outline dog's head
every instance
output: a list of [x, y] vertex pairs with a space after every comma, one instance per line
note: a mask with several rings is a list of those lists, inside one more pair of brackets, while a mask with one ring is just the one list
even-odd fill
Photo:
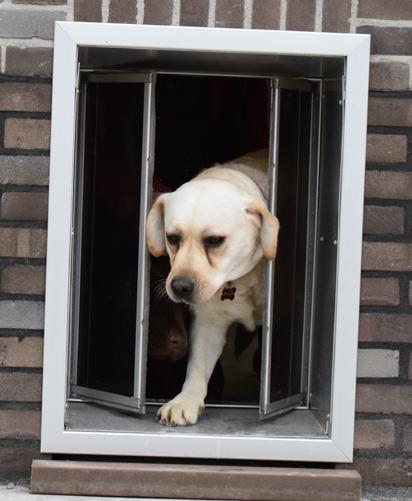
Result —
[[171, 268], [166, 284], [166, 290], [171, 299], [176, 302], [183, 301], [190, 304], [202, 303], [208, 300], [228, 282], [238, 279], [253, 269], [263, 256], [271, 260], [275, 258], [279, 225], [278, 221], [268, 210], [263, 198], [251, 196], [226, 180], [205, 178], [200, 176], [183, 185], [173, 193], [164, 194], [158, 197], [149, 213], [147, 223], [147, 240], [150, 253], [154, 256], [169, 255]]

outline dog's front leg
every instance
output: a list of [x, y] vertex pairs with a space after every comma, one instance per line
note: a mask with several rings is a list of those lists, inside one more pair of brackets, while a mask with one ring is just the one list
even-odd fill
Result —
[[156, 415], [161, 424], [174, 426], [179, 425], [187, 425], [196, 423], [200, 414], [204, 408], [204, 400], [206, 396], [209, 379], [224, 347], [227, 328], [226, 324], [217, 325], [200, 319], [201, 318], [195, 318], [191, 334], [191, 346], [185, 382], [181, 392], [173, 399], [161, 407]]

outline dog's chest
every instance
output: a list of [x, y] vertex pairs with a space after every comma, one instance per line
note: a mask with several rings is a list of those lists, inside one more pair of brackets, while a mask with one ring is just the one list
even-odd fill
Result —
[[243, 277], [235, 281], [236, 292], [233, 300], [228, 299], [222, 300], [220, 291], [210, 300], [206, 303], [195, 308], [195, 316], [201, 316], [203, 320], [209, 319], [209, 322], [221, 324], [228, 326], [235, 322], [242, 323], [248, 330], [252, 331], [262, 323], [264, 284], [264, 268], [260, 263], [256, 268]]

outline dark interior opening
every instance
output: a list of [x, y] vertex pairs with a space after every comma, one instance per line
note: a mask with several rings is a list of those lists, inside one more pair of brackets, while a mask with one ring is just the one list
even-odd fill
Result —
[[[154, 190], [172, 191], [204, 169], [216, 164], [233, 160], [249, 152], [269, 148], [270, 96], [270, 81], [266, 79], [231, 77], [159, 75], [156, 82], [156, 125]], [[259, 339], [257, 333], [249, 333], [240, 326], [233, 326], [228, 335], [225, 350], [213, 373], [209, 385], [207, 402], [233, 404], [257, 404], [259, 399]], [[153, 360], [151, 356], [150, 338], [162, 336], [161, 330], [150, 329], [147, 374], [147, 398], [154, 400], [172, 398], [180, 391], [186, 372], [187, 357], [177, 362]], [[153, 301], [151, 307], [158, 311], [165, 307]], [[158, 265], [152, 258], [152, 268], [157, 272]]]
[[140, 171], [141, 162], [144, 90], [141, 83], [116, 83], [87, 83], [87, 91], [81, 96], [85, 101], [84, 148], [84, 174], [82, 224], [81, 273], [79, 311], [79, 341], [77, 381], [78, 385], [128, 396], [133, 395], [137, 266], [138, 245], [139, 237]]

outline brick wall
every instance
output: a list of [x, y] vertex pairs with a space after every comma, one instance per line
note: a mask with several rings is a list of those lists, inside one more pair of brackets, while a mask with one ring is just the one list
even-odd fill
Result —
[[372, 37], [370, 96], [365, 203], [364, 245], [358, 376], [355, 466], [360, 470], [366, 483], [404, 485], [408, 483], [407, 470], [411, 468], [412, 436], [412, 171], [412, 1], [406, 0], [145, 0], [0, 0], [0, 411], [0, 472], [4, 477], [27, 476], [32, 458], [39, 455], [39, 439], [46, 228], [53, 22], [57, 20], [71, 20], [299, 30], [371, 33]]

